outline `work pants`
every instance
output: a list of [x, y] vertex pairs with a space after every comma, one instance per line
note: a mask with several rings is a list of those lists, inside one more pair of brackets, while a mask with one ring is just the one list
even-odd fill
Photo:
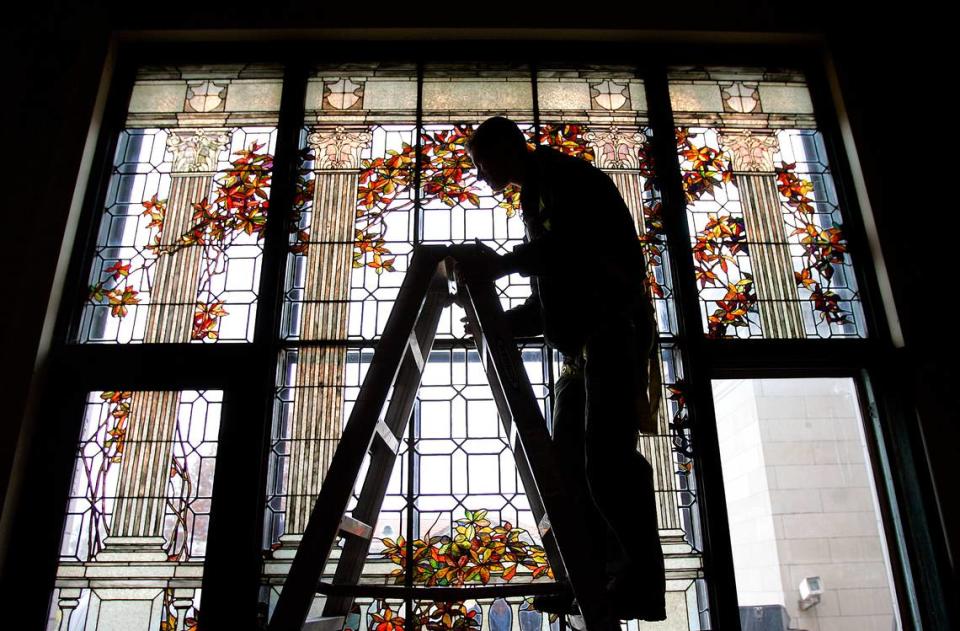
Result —
[[585, 353], [578, 356], [564, 355], [564, 369], [555, 384], [555, 406], [553, 420], [553, 438], [574, 508], [583, 510], [587, 517], [592, 553], [605, 560], [608, 575], [620, 575], [631, 588], [635, 586], [637, 598], [663, 604], [665, 586], [663, 556], [659, 538], [652, 467], [637, 449], [639, 420], [635, 395], [638, 387], [646, 388], [648, 351], [652, 342], [642, 319], [614, 315], [607, 318], [586, 336]]

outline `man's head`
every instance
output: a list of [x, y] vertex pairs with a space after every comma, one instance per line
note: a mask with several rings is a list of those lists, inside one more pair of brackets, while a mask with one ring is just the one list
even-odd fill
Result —
[[526, 139], [523, 133], [513, 121], [501, 116], [495, 116], [484, 121], [472, 134], [465, 146], [478, 170], [478, 179], [486, 181], [493, 192], [500, 192], [510, 183], [520, 184], [523, 174], [523, 162], [527, 149]]

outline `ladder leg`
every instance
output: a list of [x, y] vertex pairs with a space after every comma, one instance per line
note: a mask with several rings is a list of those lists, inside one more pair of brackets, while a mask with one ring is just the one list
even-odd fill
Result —
[[[390, 478], [398, 453], [383, 442], [378, 442], [365, 480], [352, 516], [362, 522], [374, 525], [380, 512]], [[396, 437], [402, 437], [409, 421], [425, 365], [408, 356], [403, 362], [385, 419], [386, 430]], [[414, 338], [422, 354], [422, 360], [427, 362], [442, 309], [451, 301], [444, 279], [437, 277], [431, 289], [421, 317], [414, 332]], [[350, 537], [346, 540], [333, 579], [333, 585], [350, 585], [358, 583], [373, 538]], [[346, 616], [353, 605], [354, 596], [338, 596], [330, 595], [324, 604], [323, 616]]]
[[461, 283], [460, 300], [474, 329], [481, 332], [476, 340], [488, 378], [494, 390], [501, 418], [511, 443], [520, 474], [538, 524], [544, 524], [544, 517], [548, 515], [549, 531], [543, 538], [545, 545], [552, 540], [547, 550], [556, 577], [558, 568], [564, 568], [583, 615], [588, 631], [611, 631], [619, 628], [619, 622], [609, 617], [604, 590], [602, 559], [591, 558], [592, 547], [587, 544], [590, 533], [581, 511], [571, 505], [559, 475], [560, 471], [541, 411], [534, 396], [518, 350], [511, 336], [492, 282], [478, 283]]
[[289, 631], [301, 629], [314, 599], [322, 572], [335, 540], [364, 458], [374, 438], [391, 387], [396, 380], [405, 356], [413, 357], [410, 341], [428, 298], [428, 291], [439, 275], [445, 282], [443, 270], [437, 270], [444, 247], [423, 245], [415, 253], [361, 389], [361, 394], [344, 429], [287, 577], [268, 627], [270, 631]]

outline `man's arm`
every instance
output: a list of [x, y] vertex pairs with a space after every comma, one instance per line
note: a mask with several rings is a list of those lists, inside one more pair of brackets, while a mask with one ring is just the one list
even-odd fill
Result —
[[504, 312], [511, 329], [512, 337], [523, 337], [541, 335], [543, 332], [541, 314], [540, 299], [536, 282], [532, 282], [531, 286], [532, 292], [525, 302]]
[[523, 276], [542, 276], [555, 274], [558, 266], [550, 264], [556, 259], [561, 258], [558, 240], [554, 235], [548, 233], [536, 239], [532, 242], [528, 242], [515, 246], [511, 252], [501, 256], [501, 269], [504, 274], [517, 273]]
[[611, 247], [609, 239], [605, 238], [604, 230], [614, 227], [615, 223], [610, 215], [612, 210], [623, 203], [614, 183], [598, 169], [596, 173], [581, 171], [577, 174], [567, 173], [555, 174], [563, 184], [550, 183], [553, 200], [547, 194], [542, 212], [548, 222], [542, 235], [532, 241], [515, 246], [512, 252], [501, 256], [501, 273], [518, 273], [524, 276], [558, 276], [576, 272], [582, 273], [598, 263], [603, 254], [603, 249]]

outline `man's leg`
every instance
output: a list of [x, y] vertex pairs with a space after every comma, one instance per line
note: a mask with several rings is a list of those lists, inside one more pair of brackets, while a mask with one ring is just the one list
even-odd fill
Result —
[[639, 420], [635, 393], [646, 375], [635, 328], [626, 320], [613, 319], [597, 330], [587, 342], [587, 356], [584, 372], [586, 403], [586, 424], [585, 435], [587, 480], [592, 497], [612, 530], [620, 548], [622, 569], [611, 584], [618, 598], [631, 601], [616, 603], [616, 610], [650, 620], [662, 619], [665, 585], [662, 550], [659, 540], [652, 467], [637, 450]]
[[562, 468], [562, 473], [567, 488], [571, 489], [571, 508], [584, 511], [592, 553], [596, 559], [607, 559], [607, 542], [609, 529], [591, 496], [587, 481], [585, 444], [586, 406], [586, 397], [583, 371], [579, 369], [568, 376], [560, 376], [555, 385], [555, 403], [553, 433], [553, 440]]
[[[586, 479], [584, 441], [585, 415], [585, 391], [582, 371], [566, 368], [554, 384], [553, 441], [560, 466], [562, 479], [570, 494], [567, 509], [583, 511], [587, 518], [588, 536], [591, 553], [595, 559], [605, 559], [607, 524], [600, 514], [590, 496]], [[567, 611], [567, 603], [547, 598], [535, 598], [535, 605], [544, 610]]]

